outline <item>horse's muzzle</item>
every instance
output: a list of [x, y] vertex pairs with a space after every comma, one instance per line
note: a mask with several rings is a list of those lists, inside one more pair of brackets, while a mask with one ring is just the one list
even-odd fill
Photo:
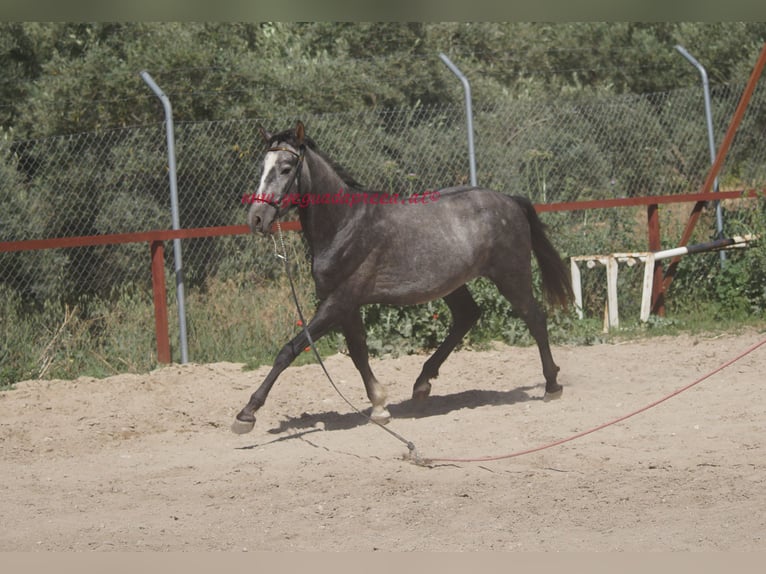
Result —
[[270, 233], [271, 226], [277, 214], [277, 210], [272, 206], [264, 204], [259, 204], [251, 207], [251, 208], [248, 214], [248, 224], [252, 233], [259, 233], [266, 235]]

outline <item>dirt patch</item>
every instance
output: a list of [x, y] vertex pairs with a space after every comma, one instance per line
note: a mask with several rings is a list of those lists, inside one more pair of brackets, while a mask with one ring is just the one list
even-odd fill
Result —
[[[766, 473], [764, 373], [766, 369], [766, 345], [701, 384], [641, 414], [577, 440], [533, 454], [487, 462], [436, 462], [423, 467], [406, 460], [407, 446], [353, 412], [333, 390], [316, 365], [289, 369], [281, 376], [250, 435], [231, 435], [228, 425], [269, 369], [246, 372], [232, 363], [172, 366], [146, 374], [20, 383], [15, 390], [0, 393], [1, 513], [0, 551], [13, 550], [433, 550], [766, 550]], [[424, 412], [412, 411], [408, 395], [425, 357], [411, 356], [372, 362], [377, 378], [387, 386], [394, 420], [388, 427], [413, 443], [424, 458], [469, 458], [508, 454], [558, 440], [632, 412], [686, 385], [762, 340], [766, 335], [752, 331], [740, 335], [663, 337], [622, 344], [553, 348], [565, 389], [563, 399], [545, 404], [537, 349], [498, 346], [487, 352], [457, 352], [445, 364]], [[361, 382], [349, 358], [337, 354], [325, 362], [344, 393], [357, 406], [368, 408]]]

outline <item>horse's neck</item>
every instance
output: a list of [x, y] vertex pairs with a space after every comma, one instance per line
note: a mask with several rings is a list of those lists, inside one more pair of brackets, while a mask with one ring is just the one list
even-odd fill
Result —
[[311, 195], [314, 201], [304, 208], [300, 208], [300, 217], [301, 223], [314, 255], [326, 249], [339, 248], [338, 243], [348, 239], [348, 233], [347, 225], [351, 222], [351, 218], [361, 216], [362, 205], [355, 206], [326, 204], [321, 202], [327, 194], [331, 197], [340, 192], [344, 194], [350, 192], [343, 180], [324, 159], [316, 155], [306, 155], [310, 174], [310, 187], [306, 192]]

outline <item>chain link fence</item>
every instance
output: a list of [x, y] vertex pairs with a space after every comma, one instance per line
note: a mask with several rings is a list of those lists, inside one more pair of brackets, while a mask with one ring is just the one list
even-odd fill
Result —
[[[525, 196], [539, 203], [698, 192], [711, 165], [701, 90], [685, 89], [661, 94], [564, 98], [548, 101], [512, 101], [474, 106], [478, 185]], [[345, 167], [368, 188], [406, 194], [469, 182], [464, 107], [453, 105], [229, 121], [178, 123], [175, 132], [181, 228], [243, 224], [248, 206], [241, 199], [256, 191], [263, 150], [258, 125], [272, 131], [288, 129], [300, 118], [322, 150]], [[143, 231], [170, 228], [170, 206], [164, 123], [25, 141], [0, 141], [0, 193], [3, 203], [0, 242]], [[23, 327], [32, 341], [54, 341], [72, 308], [88, 319], [86, 339], [97, 339], [106, 328], [101, 319], [121, 305], [120, 320], [128, 320], [136, 305], [124, 303], [145, 297], [150, 288], [149, 248], [145, 243], [6, 253], [0, 253], [0, 291], [4, 300], [4, 363], [14, 360], [9, 339], [17, 336], [18, 323], [40, 311], [49, 313]], [[281, 263], [274, 257], [271, 241], [247, 236], [183, 240], [184, 278], [189, 296], [190, 356], [193, 361], [234, 359], [230, 340], [253, 340], [252, 324], [262, 321], [285, 321], [285, 336], [294, 331], [293, 310], [266, 319], [243, 312], [226, 324], [221, 292], [234, 289], [283, 294]], [[646, 213], [642, 207], [541, 214], [563, 256], [647, 250]], [[766, 188], [766, 94], [761, 81], [719, 177], [721, 189]], [[763, 232], [763, 204], [753, 199], [725, 206], [724, 234]], [[718, 86], [711, 91], [715, 135], [720, 142], [741, 96], [743, 86]], [[675, 246], [691, 205], [662, 208], [662, 235], [668, 247]], [[311, 306], [311, 285], [300, 234], [288, 234], [306, 305]], [[703, 254], [695, 259], [692, 276], [680, 277], [679, 285], [699, 290], [719, 259]], [[135, 334], [147, 347], [143, 359], [124, 361], [129, 369], [151, 364], [153, 322], [149, 319]], [[711, 239], [716, 229], [707, 214], [691, 241]], [[628, 273], [622, 281], [628, 292], [641, 281]], [[588, 279], [584, 290], [598, 292], [597, 279]], [[585, 305], [597, 314], [600, 294]], [[101, 355], [112, 370], [120, 370], [104, 351]], [[122, 346], [116, 334], [111, 346], [119, 353]], [[172, 248], [167, 245], [168, 270], [172, 269]], [[76, 343], [66, 353], [77, 355]], [[632, 293], [620, 300], [634, 301]]]

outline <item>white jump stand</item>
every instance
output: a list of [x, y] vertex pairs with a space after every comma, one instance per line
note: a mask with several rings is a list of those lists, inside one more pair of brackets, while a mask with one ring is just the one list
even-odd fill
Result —
[[615, 253], [604, 255], [588, 255], [571, 257], [571, 277], [576, 309], [579, 318], [583, 319], [581, 276], [579, 262], [585, 262], [588, 268], [594, 268], [598, 263], [606, 268], [607, 290], [606, 308], [604, 322], [604, 331], [619, 327], [619, 316], [617, 286], [619, 267], [619, 263], [624, 263], [631, 267], [640, 262], [645, 264], [642, 292], [641, 321], [647, 321], [650, 313], [651, 294], [655, 256], [650, 252], [632, 252], [628, 253]]
[[619, 319], [617, 287], [619, 264], [624, 263], [631, 267], [639, 262], [644, 264], [640, 318], [642, 322], [648, 321], [651, 310], [651, 302], [655, 262], [664, 259], [692, 253], [697, 253], [719, 249], [732, 249], [748, 247], [749, 243], [756, 240], [758, 235], [736, 236], [696, 245], [680, 247], [656, 252], [639, 252], [617, 253], [602, 255], [595, 255], [575, 256], [571, 257], [571, 277], [576, 309], [579, 318], [583, 319], [582, 300], [581, 273], [578, 264], [585, 261], [587, 268], [594, 268], [598, 263], [606, 267], [607, 291], [607, 297], [604, 324], [604, 331], [619, 327]]

